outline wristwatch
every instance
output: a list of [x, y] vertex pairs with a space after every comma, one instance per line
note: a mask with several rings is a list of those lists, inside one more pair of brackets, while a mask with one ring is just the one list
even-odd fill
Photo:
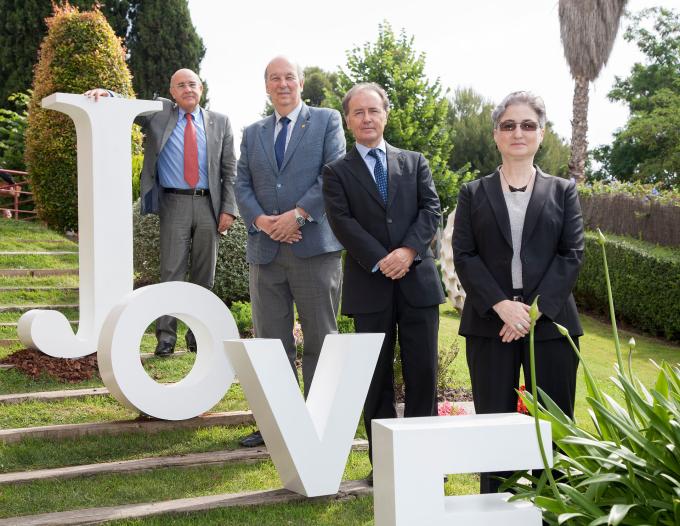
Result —
[[305, 225], [306, 221], [305, 217], [301, 215], [297, 207], [295, 209], [295, 217], [297, 224], [301, 227]]

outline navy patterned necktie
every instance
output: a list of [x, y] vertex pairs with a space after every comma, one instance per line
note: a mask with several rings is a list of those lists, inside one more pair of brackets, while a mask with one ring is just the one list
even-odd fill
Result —
[[285, 152], [287, 133], [287, 128], [290, 121], [289, 117], [281, 117], [279, 121], [281, 125], [281, 128], [276, 138], [274, 146], [276, 160], [278, 169], [280, 169], [284, 158]]
[[387, 175], [384, 167], [382, 163], [377, 149], [374, 148], [369, 151], [368, 154], [375, 159], [374, 174], [376, 184], [379, 192], [382, 198], [384, 203], [387, 203], [388, 189], [388, 184]]

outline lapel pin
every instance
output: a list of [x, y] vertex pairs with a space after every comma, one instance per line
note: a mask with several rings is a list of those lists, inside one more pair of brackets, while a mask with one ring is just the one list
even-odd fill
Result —
[[301, 126], [301, 128], [305, 128], [305, 124], [303, 123]]

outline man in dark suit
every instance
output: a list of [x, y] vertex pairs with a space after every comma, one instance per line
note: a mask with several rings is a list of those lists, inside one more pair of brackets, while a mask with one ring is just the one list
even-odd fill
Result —
[[436, 385], [439, 314], [438, 306], [445, 300], [430, 246], [440, 219], [440, 204], [427, 162], [421, 153], [397, 149], [384, 141], [383, 132], [388, 119], [389, 102], [385, 91], [375, 83], [362, 83], [350, 89], [342, 102], [347, 125], [356, 139], [356, 145], [342, 158], [324, 167], [323, 190], [327, 214], [333, 231], [347, 251], [342, 298], [342, 313], [353, 316], [356, 332], [382, 332], [386, 335], [364, 407], [365, 426], [370, 442], [372, 418], [395, 418], [393, 359], [396, 339], [398, 334], [406, 392], [405, 417], [437, 415]]
[[[170, 79], [170, 92], [175, 102], [160, 98], [164, 106], [160, 112], [138, 117], [135, 121], [145, 133], [143, 168], [140, 181], [142, 214], [155, 213], [160, 215], [160, 267], [161, 282], [185, 280], [191, 258], [190, 281], [209, 289], [213, 286], [217, 256], [218, 234], [227, 231], [237, 214], [233, 188], [236, 163], [233, 150], [233, 136], [229, 120], [225, 115], [203, 109], [199, 104], [203, 88], [200, 78], [190, 69], [179, 69]], [[156, 356], [168, 356], [175, 351], [177, 319], [165, 315], [156, 321], [157, 346], [155, 352]], [[99, 88], [88, 91], [86, 95], [94, 98], [116, 96], [113, 92]], [[196, 353], [196, 339], [189, 330], [186, 335], [186, 343], [189, 350]]]
[[[300, 99], [305, 77], [302, 68], [284, 57], [275, 57], [265, 68], [265, 87], [274, 108], [273, 114], [247, 127], [242, 138], [235, 190], [239, 209], [249, 232], [246, 255], [250, 268], [249, 283], [255, 333], [257, 337], [281, 339], [294, 372], [296, 355], [293, 333], [295, 307], [299, 316], [304, 336], [302, 370], [305, 398], [309, 392], [324, 338], [328, 334], [337, 331], [337, 317], [342, 277], [341, 256], [342, 247], [333, 234], [326, 219], [321, 188], [321, 167], [345, 154], [345, 142], [340, 115], [336, 110], [309, 107]], [[240, 441], [243, 446], [254, 447], [264, 443], [258, 431]]]

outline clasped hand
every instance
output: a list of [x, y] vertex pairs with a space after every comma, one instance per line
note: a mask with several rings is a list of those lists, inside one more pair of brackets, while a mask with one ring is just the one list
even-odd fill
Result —
[[530, 306], [519, 301], [503, 300], [493, 306], [494, 311], [496, 312], [504, 323], [499, 335], [504, 343], [510, 342], [526, 336], [529, 332], [531, 321], [529, 314]]
[[260, 230], [269, 235], [272, 240], [291, 244], [300, 241], [302, 238], [299, 225], [297, 223], [294, 209], [279, 215], [261, 215], [256, 219], [255, 224]]
[[394, 280], [403, 278], [409, 270], [417, 254], [414, 249], [407, 247], [399, 247], [391, 252], [377, 263], [381, 272], [387, 277]]

